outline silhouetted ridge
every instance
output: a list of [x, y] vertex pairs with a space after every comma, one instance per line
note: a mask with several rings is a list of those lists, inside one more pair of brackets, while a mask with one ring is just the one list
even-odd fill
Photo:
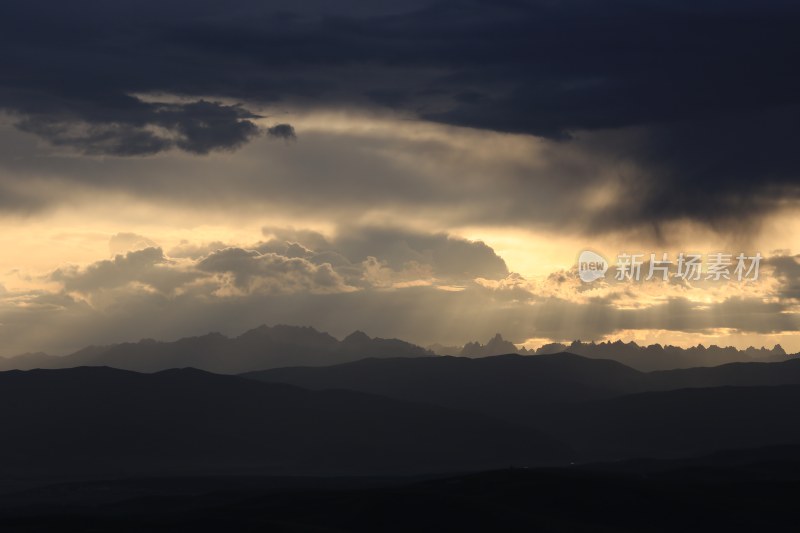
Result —
[[512, 354], [482, 358], [444, 356], [420, 358], [369, 359], [346, 364], [318, 368], [292, 367], [245, 374], [246, 377], [271, 382], [287, 383], [315, 390], [334, 389], [347, 389], [380, 394], [400, 399], [427, 402], [449, 407], [475, 410], [512, 421], [537, 425], [541, 413], [558, 412], [562, 405], [610, 398], [640, 392], [728, 386], [768, 386], [800, 384], [800, 358], [778, 363], [734, 363], [717, 367], [688, 369], [643, 373], [615, 361], [589, 358], [573, 354], [560, 354], [525, 356]]
[[543, 355], [567, 352], [588, 357], [615, 360], [633, 368], [645, 371], [720, 365], [731, 362], [776, 362], [785, 361], [788, 356], [779, 343], [771, 349], [763, 348], [757, 349], [752, 347], [742, 350], [731, 347], [721, 347], [714, 345], [707, 347], [700, 345], [688, 348], [655, 344], [647, 346], [641, 346], [634, 342], [608, 341], [599, 343], [575, 341], [569, 344], [557, 343], [546, 344], [536, 349], [519, 348], [498, 333], [484, 345], [478, 342], [470, 342], [461, 347], [435, 344], [428, 347], [438, 355], [458, 355], [470, 357], [484, 357], [512, 353], [523, 355]]
[[540, 464], [569, 459], [567, 448], [537, 431], [469, 412], [395, 400], [351, 391], [314, 392], [284, 384], [270, 384], [188, 368], [172, 369], [150, 374], [100, 367], [82, 367], [73, 369], [0, 372], [0, 414], [5, 438], [0, 439], [0, 470], [6, 476], [109, 476], [180, 472], [266, 472], [278, 474], [337, 473], [413, 473], [498, 467], [509, 464]]
[[341, 342], [330, 335], [311, 328], [282, 325], [271, 326], [262, 325], [235, 338], [229, 338], [219, 333], [210, 333], [202, 336], [183, 338], [173, 342], [160, 342], [150, 339], [107, 346], [90, 346], [65, 357], [56, 357], [39, 354], [0, 360], [0, 370], [16, 368], [66, 368], [84, 365], [105, 366], [147, 372], [176, 367], [195, 367], [214, 372], [231, 374], [284, 366], [303, 365], [327, 365], [357, 360], [366, 357], [416, 357], [432, 355], [429, 351], [412, 344], [395, 339], [371, 338], [362, 332], [355, 332]]
[[414, 358], [370, 359], [329, 367], [289, 367], [245, 374], [246, 377], [271, 382], [287, 383], [315, 390], [334, 389], [346, 389], [385, 395], [400, 399], [427, 402], [450, 407], [477, 411], [514, 421], [531, 423], [539, 410], [554, 402], [573, 402], [597, 398], [605, 398], [638, 390], [641, 373], [614, 361], [591, 359], [570, 354], [543, 356], [506, 355], [483, 358], [472, 358], [445, 356]]
[[502, 338], [501, 334], [497, 333], [485, 346], [477, 342], [468, 343], [464, 346], [459, 355], [470, 357], [481, 357], [515, 353], [519, 353], [520, 349], [516, 347], [513, 343]]
[[646, 388], [652, 390], [665, 390], [689, 387], [746, 386], [771, 385], [800, 384], [800, 359], [794, 358], [782, 362], [768, 363], [731, 363], [714, 367], [706, 367], [652, 372], [647, 375]]

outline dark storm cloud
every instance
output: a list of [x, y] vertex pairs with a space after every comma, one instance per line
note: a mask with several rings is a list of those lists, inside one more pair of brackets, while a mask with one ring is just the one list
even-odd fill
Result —
[[230, 106], [203, 100], [185, 104], [146, 103], [136, 98], [125, 96], [109, 108], [101, 109], [86, 109], [79, 106], [64, 109], [55, 115], [31, 111], [16, 125], [21, 130], [39, 135], [55, 145], [75, 147], [85, 154], [105, 154], [121, 156], [149, 155], [175, 147], [191, 153], [206, 154], [213, 150], [231, 150], [239, 147], [259, 133], [259, 128], [250, 119], [259, 118], [240, 106]]
[[797, 301], [800, 300], [800, 255], [777, 255], [764, 260], [765, 266], [773, 268], [772, 275], [780, 282], [777, 294], [781, 299], [785, 299]]
[[291, 140], [296, 139], [296, 133], [294, 127], [289, 124], [277, 124], [267, 129], [267, 134], [271, 137], [287, 140]]
[[[769, 211], [785, 199], [798, 199], [797, 144], [800, 139], [800, 76], [796, 68], [800, 46], [800, 7], [792, 2], [655, 0], [594, 2], [586, 0], [545, 1], [377, 2], [308, 3], [239, 1], [227, 2], [84, 1], [79, 4], [41, 0], [0, 7], [0, 36], [4, 74], [0, 82], [0, 107], [19, 115], [20, 127], [58, 144], [74, 146], [87, 153], [142, 155], [176, 147], [195, 153], [237, 148], [258, 132], [246, 108], [204, 101], [203, 97], [262, 104], [388, 106], [443, 123], [568, 140], [586, 131], [626, 130], [636, 141], [598, 146], [614, 156], [634, 161], [640, 170], [630, 180], [626, 213], [607, 217], [612, 226], [643, 219], [657, 221], [686, 217], [713, 222]], [[132, 94], [167, 93], [195, 98], [187, 104], [162, 104], [140, 100]]]

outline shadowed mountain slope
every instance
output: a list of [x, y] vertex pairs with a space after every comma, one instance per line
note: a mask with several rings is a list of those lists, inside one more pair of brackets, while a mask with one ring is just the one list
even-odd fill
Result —
[[800, 358], [794, 358], [786, 361], [767, 363], [731, 363], [714, 367], [702, 367], [651, 372], [644, 376], [643, 390], [666, 390], [693, 387], [744, 386], [765, 386], [795, 384], [800, 384]]
[[4, 437], [0, 442], [0, 470], [7, 476], [112, 476], [190, 471], [194, 474], [237, 471], [298, 474], [315, 473], [402, 473], [467, 470], [522, 464], [538, 464], [569, 459], [566, 448], [535, 430], [516, 426], [477, 414], [346, 391], [314, 392], [283, 384], [270, 384], [187, 369], [145, 374], [99, 367], [67, 369], [0, 372], [0, 413]]
[[537, 425], [575, 447], [585, 458], [602, 459], [618, 459], [638, 457], [683, 457], [711, 453], [717, 451], [794, 444], [800, 444], [800, 426], [797, 422], [796, 407], [800, 401], [800, 384], [781, 386], [695, 388], [661, 392], [650, 392], [561, 406], [537, 417]]
[[243, 374], [248, 378], [271, 382], [287, 383], [311, 389], [346, 389], [380, 394], [400, 399], [426, 402], [451, 407], [479, 411], [512, 420], [529, 422], [531, 415], [550, 404], [606, 398], [639, 390], [642, 374], [613, 361], [590, 359], [568, 354], [537, 356], [508, 355], [473, 359], [447, 356], [407, 359], [369, 359], [346, 364], [320, 368], [292, 367]]
[[[678, 389], [696, 388], [774, 386], [800, 384], [800, 360], [795, 359], [779, 363], [735, 363], [716, 367], [642, 373], [612, 361], [587, 358], [570, 354], [532, 356], [509, 355], [475, 359], [454, 357], [406, 359], [372, 359], [328, 367], [312, 368], [297, 367], [276, 369], [245, 374], [248, 378], [271, 382], [286, 383], [316, 390], [345, 389], [376, 393], [400, 399], [419, 401], [450, 407], [477, 411], [518, 423], [528, 424], [538, 427], [542, 418], [562, 419], [567, 414], [577, 416], [596, 402], [626, 395], [651, 391], [679, 391], [671, 397], [677, 404], [662, 406], [666, 410], [674, 408], [677, 416], [683, 416], [681, 397], [701, 398]], [[707, 393], [712, 398], [723, 391]], [[742, 394], [750, 394], [746, 387]]]

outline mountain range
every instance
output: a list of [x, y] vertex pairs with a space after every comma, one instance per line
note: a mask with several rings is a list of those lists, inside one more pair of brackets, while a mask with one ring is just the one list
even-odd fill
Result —
[[739, 350], [731, 347], [699, 346], [685, 349], [679, 347], [654, 345], [643, 347], [635, 343], [611, 342], [595, 343], [547, 344], [535, 350], [520, 348], [497, 334], [486, 345], [471, 341], [461, 348], [436, 345], [425, 348], [397, 339], [373, 338], [358, 330], [341, 340], [311, 327], [280, 325], [271, 326], [263, 325], [232, 338], [216, 332], [169, 342], [147, 339], [104, 346], [90, 346], [64, 356], [56, 356], [40, 353], [30, 353], [8, 358], [0, 358], [0, 370], [44, 368], [69, 368], [79, 366], [105, 366], [143, 372], [153, 372], [173, 368], [191, 367], [217, 373], [232, 374], [291, 366], [327, 366], [370, 358], [423, 357], [435, 355], [454, 355], [475, 358], [509, 354], [532, 355], [547, 355], [566, 352], [591, 358], [615, 360], [637, 370], [645, 371], [714, 366], [732, 362], [780, 362], [792, 358], [781, 347]]
[[27, 354], [0, 360], [0, 370], [44, 368], [70, 368], [80, 366], [104, 366], [142, 372], [153, 372], [173, 368], [191, 367], [217, 373], [230, 374], [292, 365], [327, 365], [357, 360], [367, 357], [415, 357], [432, 355], [431, 351], [397, 339], [372, 338], [358, 330], [340, 341], [334, 337], [310, 327], [280, 325], [272, 326], [263, 325], [232, 338], [217, 333], [185, 338], [172, 342], [161, 342], [150, 339], [104, 346], [90, 346], [65, 356], [55, 356], [39, 353]]
[[[771, 363], [734, 363], [713, 367], [644, 372], [613, 361], [567, 353], [478, 357], [434, 356], [402, 341], [374, 339], [358, 332], [341, 341], [310, 329], [263, 326], [234, 339], [212, 335], [170, 343], [145, 342], [84, 350], [63, 360], [63, 365], [83, 357], [145, 367], [145, 372], [100, 366], [0, 371], [0, 413], [5, 437], [0, 440], [0, 491], [58, 481], [187, 476], [401, 476], [457, 473], [509, 467], [555, 467], [637, 459], [682, 460], [723, 451], [800, 445], [800, 428], [793, 408], [800, 402], [800, 358]], [[309, 366], [281, 367], [230, 375], [232, 371], [269, 360], [277, 365], [282, 345], [291, 361], [299, 352]], [[166, 361], [222, 365], [228, 375], [190, 368], [157, 370]], [[356, 357], [360, 353], [387, 355], [322, 366], [323, 362]], [[225, 348], [232, 346], [238, 350], [229, 362]]]
[[743, 350], [732, 347], [722, 347], [714, 345], [706, 347], [701, 344], [687, 348], [656, 344], [641, 346], [634, 342], [610, 341], [600, 343], [575, 341], [568, 344], [560, 343], [549, 343], [535, 349], [521, 348], [504, 338], [498, 333], [485, 344], [477, 342], [469, 342], [462, 347], [436, 344], [427, 347], [438, 355], [455, 355], [469, 357], [483, 357], [506, 354], [535, 355], [545, 355], [566, 352], [593, 358], [612, 359], [639, 370], [646, 371], [714, 366], [732, 362], [772, 362], [785, 361], [788, 355], [778, 343], [772, 349], [750, 347]]

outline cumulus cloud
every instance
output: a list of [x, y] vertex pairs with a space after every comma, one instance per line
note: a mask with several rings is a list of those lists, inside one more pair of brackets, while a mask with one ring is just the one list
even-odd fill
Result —
[[111, 260], [103, 260], [84, 267], [70, 266], [57, 269], [49, 275], [49, 280], [61, 283], [67, 292], [76, 292], [89, 295], [98, 291], [115, 288], [136, 282], [164, 293], [170, 293], [182, 285], [196, 278], [198, 276], [175, 265], [172, 261], [165, 257], [161, 248], [151, 247], [116, 256]]
[[[5, 356], [31, 348], [60, 352], [80, 345], [162, 334], [171, 337], [206, 328], [234, 332], [246, 324], [265, 322], [308, 323], [343, 334], [359, 327], [359, 320], [377, 333], [392, 330], [391, 319], [404, 323], [428, 304], [436, 307], [421, 314], [442, 312], [447, 300], [440, 298], [455, 282], [472, 288], [471, 293], [484, 294], [484, 288], [469, 281], [475, 273], [491, 276], [508, 273], [504, 262], [485, 244], [441, 234], [427, 234], [390, 228], [354, 227], [338, 236], [328, 237], [314, 231], [265, 227], [266, 240], [248, 247], [227, 246], [222, 243], [196, 244], [183, 242], [169, 256], [159, 247], [143, 247], [83, 266], [62, 266], [46, 276], [47, 289], [4, 293], [0, 299], [0, 321], [7, 326]], [[150, 239], [134, 233], [115, 234], [109, 244], [115, 247], [137, 247]]]
[[244, 291], [220, 294], [209, 285], [191, 285], [187, 290], [172, 296], [157, 292], [129, 290], [116, 292], [114, 303], [100, 309], [66, 294], [38, 293], [16, 298], [4, 297], [0, 306], [0, 320], [4, 325], [4, 354], [9, 355], [33, 349], [61, 353], [91, 343], [106, 343], [150, 337], [169, 339], [213, 331], [235, 334], [261, 323], [289, 323], [314, 326], [341, 337], [358, 328], [383, 337], [400, 337], [423, 344], [437, 341], [460, 345], [473, 338], [489, 337], [498, 332], [518, 343], [530, 337], [566, 341], [600, 339], [622, 330], [653, 330], [698, 333], [710, 333], [721, 327], [734, 331], [767, 334], [796, 331], [800, 328], [796, 313], [786, 304], [768, 303], [761, 299], [730, 298], [711, 303], [700, 303], [681, 298], [673, 298], [639, 309], [618, 307], [609, 302], [594, 301], [583, 303], [563, 298], [529, 296], [526, 300], [498, 298], [498, 289], [467, 282], [460, 291], [446, 291], [430, 285], [412, 286], [386, 291], [381, 288], [331, 292], [308, 290], [298, 292]]
[[562, 341], [607, 339], [619, 331], [655, 331], [710, 335], [719, 330], [754, 335], [773, 335], [800, 331], [794, 287], [797, 276], [797, 258], [778, 253], [765, 260], [759, 283], [696, 286], [690, 290], [676, 283], [580, 283], [574, 270], [561, 270], [542, 278], [530, 279], [509, 271], [496, 253], [487, 245], [442, 234], [429, 234], [388, 228], [353, 227], [345, 234], [328, 236], [309, 230], [265, 228], [266, 241], [243, 247], [182, 243], [183, 257], [171, 256], [154, 246], [83, 266], [64, 266], [47, 275], [45, 288], [30, 290], [7, 290], [0, 295], [0, 320], [4, 342], [2, 355], [41, 350], [60, 353], [89, 344], [152, 337], [169, 339], [213, 331], [235, 334], [261, 323], [290, 323], [314, 326], [342, 337], [358, 328], [383, 337], [399, 337], [423, 344], [434, 342], [461, 344], [475, 338], [488, 338], [498, 332], [517, 343], [532, 338]]
[[235, 287], [241, 291], [250, 292], [256, 291], [267, 292], [295, 292], [299, 291], [318, 292], [335, 292], [351, 290], [339, 274], [335, 272], [330, 264], [324, 263], [317, 265], [298, 257], [287, 257], [272, 253], [263, 254], [255, 250], [247, 250], [239, 248], [227, 248], [212, 253], [197, 263], [197, 269], [203, 272], [229, 274]]
[[144, 236], [135, 233], [127, 232], [122, 232], [113, 235], [109, 241], [109, 250], [112, 256], [126, 253], [130, 251], [135, 251], [147, 248], [153, 248], [157, 247], [156, 242]]
[[331, 260], [335, 263], [360, 264], [378, 258], [384, 267], [397, 271], [416, 268], [420, 265], [428, 266], [432, 276], [448, 280], [472, 279], [479, 277], [494, 279], [503, 278], [509, 274], [506, 263], [491, 247], [480, 241], [471, 241], [441, 233], [431, 234], [395, 227], [373, 226], [346, 226], [338, 229], [336, 236], [329, 239], [320, 234], [307, 231], [296, 232], [280, 228], [263, 228], [264, 234], [272, 239], [262, 245], [266, 249], [283, 249], [286, 254], [290, 246], [302, 245], [304, 250], [313, 249], [316, 253], [310, 260]]

